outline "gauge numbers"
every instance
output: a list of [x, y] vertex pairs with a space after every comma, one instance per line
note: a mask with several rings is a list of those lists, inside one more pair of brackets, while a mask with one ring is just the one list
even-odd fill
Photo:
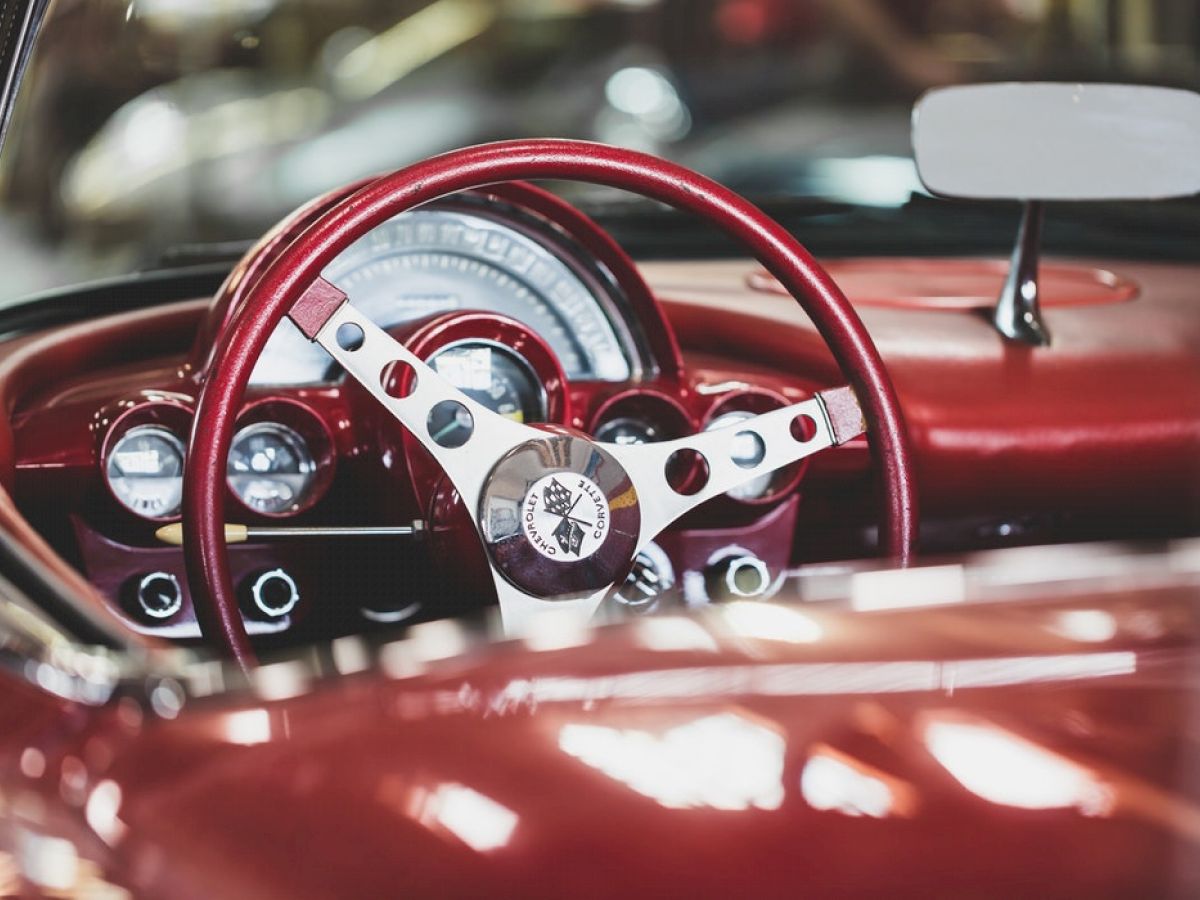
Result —
[[[568, 378], [621, 382], [633, 376], [631, 338], [611, 302], [599, 299], [573, 268], [533, 238], [491, 218], [446, 209], [423, 209], [405, 213], [385, 223], [348, 248], [324, 270], [324, 277], [340, 287], [362, 313], [384, 328], [441, 313], [467, 309], [494, 312], [516, 319], [541, 336], [559, 359]], [[327, 382], [339, 376], [334, 363], [321, 347], [306, 340], [288, 320], [271, 336], [251, 378], [251, 384], [291, 384]]]
[[158, 425], [144, 425], [131, 428], [114, 443], [108, 454], [105, 469], [106, 479], [115, 498], [133, 513], [151, 519], [170, 518], [178, 513], [182, 502], [182, 477], [185, 451], [182, 441], [168, 428]]

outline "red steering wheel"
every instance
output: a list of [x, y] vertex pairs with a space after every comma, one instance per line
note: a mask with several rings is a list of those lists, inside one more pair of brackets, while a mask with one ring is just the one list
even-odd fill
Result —
[[[722, 186], [678, 165], [634, 151], [562, 139], [492, 143], [441, 155], [373, 181], [328, 211], [285, 249], [248, 293], [241, 308], [221, 338], [198, 402], [185, 470], [183, 516], [189, 581], [204, 636], [247, 667], [254, 662], [230, 576], [223, 529], [226, 462], [237, 415], [251, 372], [266, 342], [285, 315], [324, 348], [434, 455], [471, 513], [488, 555], [505, 626], [519, 633], [540, 610], [554, 608], [589, 617], [641, 548], [674, 520], [713, 495], [868, 431], [887, 494], [880, 529], [882, 551], [904, 565], [915, 550], [917, 503], [907, 436], [900, 407], [882, 360], [856, 313], [828, 274], [788, 232], [752, 204]], [[804, 308], [832, 352], [851, 386], [822, 392], [810, 400], [719, 430], [667, 442], [634, 446], [603, 445], [581, 435], [518, 425], [473, 402], [357, 311], [320, 273], [346, 247], [395, 215], [456, 192], [510, 180], [573, 180], [624, 189], [699, 215], [742, 242]], [[689, 456], [704, 476], [675, 488], [667, 473], [680, 455]], [[749, 468], [733, 449], [749, 433], [761, 448], [761, 460]], [[408, 396], [393, 397], [396, 366], [412, 369]], [[449, 438], [440, 422], [459, 422]]]

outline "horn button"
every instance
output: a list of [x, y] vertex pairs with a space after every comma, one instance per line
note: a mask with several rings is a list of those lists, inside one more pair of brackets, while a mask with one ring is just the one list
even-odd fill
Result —
[[570, 434], [555, 434], [519, 445], [499, 460], [489, 475], [479, 504], [479, 528], [494, 566], [510, 583], [527, 593], [547, 600], [566, 599], [606, 587], [624, 576], [634, 556], [641, 520], [637, 494], [624, 468], [598, 444]]

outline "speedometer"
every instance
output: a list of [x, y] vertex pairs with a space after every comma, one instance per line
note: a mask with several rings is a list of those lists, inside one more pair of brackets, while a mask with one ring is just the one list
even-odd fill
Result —
[[508, 348], [488, 341], [472, 340], [457, 343], [439, 350], [429, 361], [430, 365], [453, 386], [499, 415], [520, 423], [543, 422], [548, 412], [545, 392], [528, 362]]
[[[461, 310], [479, 310], [502, 314], [518, 320], [544, 338], [558, 358], [568, 378], [623, 382], [633, 374], [632, 340], [617, 313], [578, 269], [525, 233], [487, 216], [454, 209], [419, 209], [391, 219], [348, 248], [324, 270], [323, 276], [343, 290], [360, 311], [385, 328], [439, 313]], [[254, 384], [297, 384], [329, 381], [338, 374], [331, 358], [317, 345], [308, 341], [286, 320], [270, 339], [251, 379]]]

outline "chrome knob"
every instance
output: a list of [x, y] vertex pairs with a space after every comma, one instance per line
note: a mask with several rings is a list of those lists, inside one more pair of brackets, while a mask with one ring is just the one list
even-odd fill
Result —
[[709, 598], [714, 601], [759, 597], [767, 592], [771, 582], [769, 570], [762, 560], [751, 554], [736, 554], [721, 558], [709, 566], [705, 573], [705, 582]]
[[176, 576], [168, 572], [156, 571], [142, 576], [137, 584], [135, 594], [139, 609], [146, 617], [156, 620], [163, 620], [171, 618], [182, 608], [183, 599], [181, 587]]
[[675, 575], [670, 560], [658, 545], [653, 542], [637, 553], [630, 571], [624, 582], [614, 596], [617, 603], [630, 612], [643, 613], [654, 611], [662, 595], [675, 585]]
[[271, 619], [282, 618], [292, 611], [300, 599], [299, 589], [293, 578], [281, 567], [253, 576], [249, 592], [255, 611]]

